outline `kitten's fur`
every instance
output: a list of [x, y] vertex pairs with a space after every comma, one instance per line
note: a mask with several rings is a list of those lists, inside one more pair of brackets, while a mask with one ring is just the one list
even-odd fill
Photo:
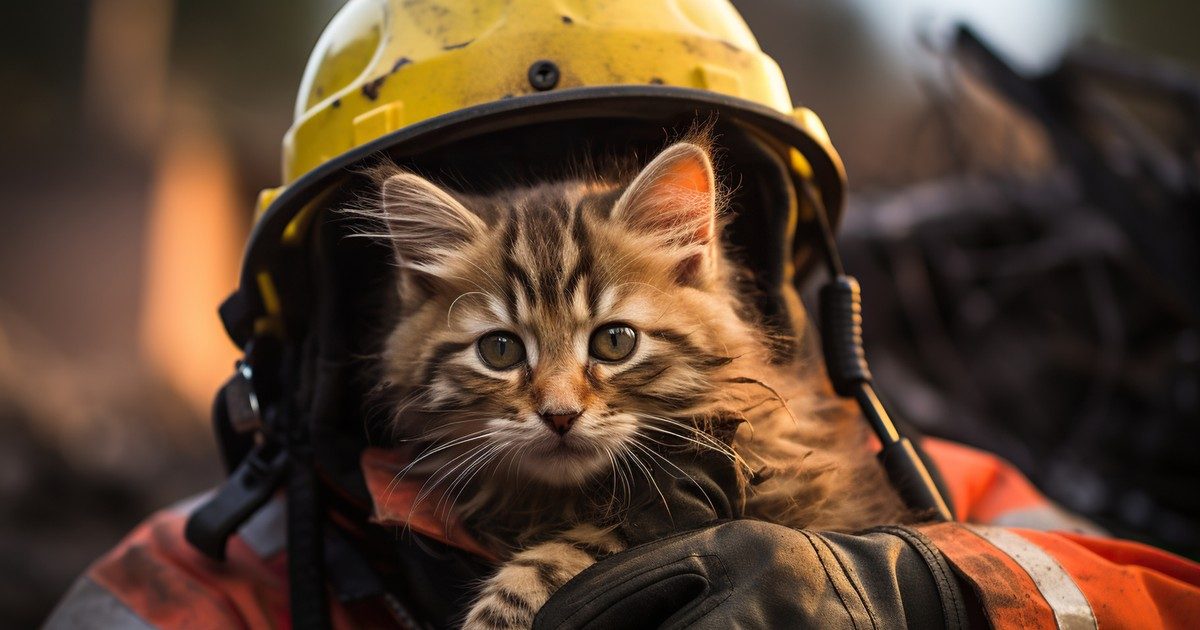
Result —
[[[625, 485], [663, 463], [653, 442], [685, 436], [692, 447], [724, 451], [743, 472], [748, 517], [799, 527], [847, 530], [903, 519], [904, 509], [866, 448], [862, 423], [833, 399], [812, 371], [770, 362], [769, 337], [750, 315], [736, 288], [737, 270], [721, 249], [719, 234], [721, 198], [704, 143], [682, 142], [669, 146], [627, 185], [596, 180], [558, 181], [482, 197], [452, 194], [419, 177], [393, 168], [380, 170], [381, 199], [368, 214], [383, 220], [396, 256], [402, 312], [384, 350], [385, 388], [397, 395], [395, 422], [400, 438], [415, 445], [416, 467], [407, 473], [428, 477], [423, 500], [437, 501], [505, 562], [483, 586], [465, 621], [468, 628], [528, 628], [537, 610], [558, 587], [601, 556], [624, 548], [610, 526], [619, 522]], [[621, 322], [637, 331], [637, 345], [628, 359], [611, 364], [589, 358], [587, 341], [598, 325]], [[509, 370], [490, 369], [475, 345], [481, 336], [499, 329], [517, 334], [526, 346], [527, 361]], [[583, 412], [565, 434], [558, 434], [538, 413]], [[730, 417], [742, 423], [730, 437]]]

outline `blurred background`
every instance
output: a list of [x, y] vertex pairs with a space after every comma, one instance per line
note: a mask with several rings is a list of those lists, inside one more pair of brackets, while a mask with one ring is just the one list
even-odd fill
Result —
[[[765, 48], [783, 67], [795, 100], [819, 112], [847, 163], [852, 194], [842, 236], [848, 266], [864, 284], [871, 363], [898, 413], [924, 430], [994, 450], [1016, 463], [1054, 498], [1119, 534], [1200, 558], [1200, 326], [1200, 149], [1200, 4], [1186, 0], [1017, 0], [1003, 3], [960, 0], [734, 0]], [[279, 147], [309, 48], [341, 3], [335, 0], [55, 0], [7, 4], [0, 26], [0, 82], [7, 94], [0, 119], [0, 579], [0, 626], [35, 626], [74, 576], [150, 511], [208, 487], [221, 477], [207, 422], [208, 403], [236, 357], [216, 318], [216, 305], [231, 290], [257, 190], [278, 184]]]

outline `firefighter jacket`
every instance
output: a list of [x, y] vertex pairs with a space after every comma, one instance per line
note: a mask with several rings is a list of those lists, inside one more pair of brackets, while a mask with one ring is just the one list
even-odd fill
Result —
[[[1194, 627], [1200, 616], [1200, 565], [1140, 543], [1113, 539], [1047, 500], [1016, 469], [994, 455], [943, 440], [925, 439], [923, 445], [945, 479], [960, 522], [908, 527], [884, 527], [853, 535], [799, 531], [751, 521], [729, 520], [645, 544], [601, 561], [564, 586], [539, 613], [535, 627], [643, 627], [662, 624], [677, 627], [818, 627], [1169, 628]], [[47, 628], [288, 628], [291, 624], [287, 595], [286, 506], [280, 496], [257, 513], [230, 540], [226, 561], [213, 561], [190, 547], [182, 535], [188, 513], [199, 501], [187, 502], [153, 515], [80, 577], [48, 619]], [[387, 451], [369, 448], [362, 457], [363, 473], [375, 501], [373, 521], [380, 526], [402, 528], [487, 560], [489, 555], [460, 528], [436, 518], [431, 508], [412, 504], [420, 482], [391, 483], [401, 464]], [[416, 626], [399, 591], [369, 602], [333, 592], [331, 611], [334, 628]]]

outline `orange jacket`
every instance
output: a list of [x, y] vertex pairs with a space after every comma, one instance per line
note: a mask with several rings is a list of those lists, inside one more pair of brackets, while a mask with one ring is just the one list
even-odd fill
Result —
[[[920, 527], [974, 592], [979, 611], [994, 628], [1177, 628], [1194, 627], [1200, 616], [1200, 565], [1145, 545], [1102, 537], [1094, 526], [1047, 501], [1014, 467], [993, 455], [950, 442], [928, 439], [922, 444], [942, 472], [961, 521]], [[286, 628], [290, 626], [285, 547], [285, 504], [279, 496], [249, 520], [230, 541], [226, 562], [213, 561], [191, 548], [182, 535], [188, 513], [200, 501], [192, 501], [155, 514], [81, 576], [46, 622], [48, 628]], [[419, 486], [410, 483], [392, 484], [397, 464], [386, 451], [372, 449], [363, 454], [363, 470], [376, 505], [374, 520], [384, 525], [404, 525], [423, 535], [480, 555], [487, 555], [458, 527], [450, 527], [411, 502]], [[335, 628], [378, 626], [382, 609], [356, 609], [332, 602], [331, 610]], [[403, 621], [392, 616], [386, 618], [403, 628]]]

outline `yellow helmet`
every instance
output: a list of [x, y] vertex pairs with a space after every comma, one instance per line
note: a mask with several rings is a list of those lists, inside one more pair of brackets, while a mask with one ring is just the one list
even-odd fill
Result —
[[385, 424], [370, 421], [370, 379], [362, 378], [363, 358], [378, 351], [378, 313], [387, 312], [387, 249], [371, 239], [346, 239], [356, 228], [346, 214], [325, 211], [354, 203], [371, 180], [365, 173], [379, 159], [434, 176], [449, 176], [463, 192], [481, 194], [519, 182], [569, 175], [572, 162], [649, 156], [698, 124], [710, 130], [734, 217], [726, 233], [758, 282], [757, 304], [770, 324], [791, 330], [801, 312], [794, 282], [807, 264], [816, 235], [830, 236], [819, 219], [837, 219], [844, 189], [842, 166], [815, 114], [793, 107], [778, 66], [765, 55], [728, 0], [350, 0], [322, 34], [303, 77], [293, 125], [284, 139], [282, 187], [263, 191], [236, 292], [220, 307], [225, 327], [246, 355], [214, 404], [214, 421], [227, 464], [237, 464], [230, 481], [188, 521], [187, 538], [212, 557], [221, 557], [228, 534], [271, 495], [288, 469], [289, 518], [314, 524], [292, 530], [297, 548], [319, 552], [295, 557], [300, 584], [316, 596], [293, 599], [320, 613], [320, 523], [317, 485], [335, 485], [328, 506], [359, 519], [371, 506], [358, 459], [367, 445], [387, 442]]
[[[728, 0], [350, 0], [322, 33], [305, 70], [295, 107], [295, 118], [283, 141], [282, 186], [262, 192], [237, 294], [222, 309], [229, 330], [240, 346], [257, 331], [285, 329], [284, 314], [297, 308], [281, 290], [295, 270], [284, 250], [304, 245], [311, 219], [330, 203], [331, 194], [377, 153], [419, 168], [458, 170], [452, 147], [490, 137], [496, 163], [515, 140], [523, 145], [506, 156], [509, 162], [523, 162], [540, 152], [578, 147], [553, 140], [567, 133], [588, 142], [651, 149], [648, 143], [618, 138], [634, 127], [662, 142], [665, 130], [696, 121], [716, 121], [719, 138], [744, 137], [759, 150], [749, 159], [735, 149], [733, 162], [747, 162], [739, 178], [772, 168], [785, 171], [774, 217], [753, 224], [752, 230], [777, 232], [788, 251], [803, 253], [805, 218], [797, 189], [801, 181], [813, 181], [834, 220], [841, 209], [844, 184], [842, 166], [817, 116], [806, 108], [794, 108], [778, 65], [766, 55]], [[795, 257], [768, 251], [761, 263], [779, 268], [779, 280], [791, 280]]]

